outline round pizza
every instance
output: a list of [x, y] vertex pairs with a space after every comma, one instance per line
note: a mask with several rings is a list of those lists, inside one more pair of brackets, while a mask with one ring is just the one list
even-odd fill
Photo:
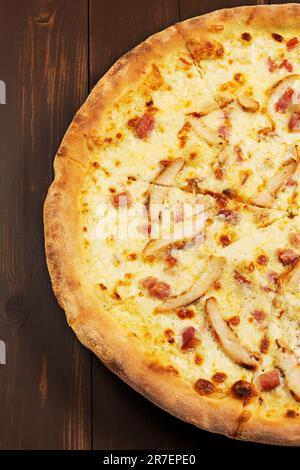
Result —
[[93, 351], [113, 372], [153, 402], [174, 415], [201, 428], [235, 438], [284, 445], [300, 445], [300, 60], [300, 5], [287, 5], [243, 7], [218, 11], [179, 23], [151, 37], [118, 60], [96, 86], [71, 123], [55, 158], [55, 179], [49, 191], [45, 205], [45, 235], [47, 260], [54, 291], [71, 327], [82, 343]]

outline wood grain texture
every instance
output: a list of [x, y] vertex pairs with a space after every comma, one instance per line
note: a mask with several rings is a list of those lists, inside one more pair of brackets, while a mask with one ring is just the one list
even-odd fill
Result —
[[1, 206], [0, 243], [0, 270], [1, 274], [0, 293], [1, 302], [0, 319], [0, 338], [7, 343], [7, 363], [0, 368], [0, 449], [90, 448], [90, 353], [80, 346], [69, 329], [52, 293], [45, 263], [42, 215], [43, 204], [48, 187], [53, 177], [52, 164], [54, 155], [68, 123], [88, 92], [87, 28], [88, 22], [87, 1], [69, 0], [37, 1], [1, 0], [0, 57], [0, 73], [7, 86], [7, 105], [0, 105], [0, 138], [1, 142], [0, 177]]

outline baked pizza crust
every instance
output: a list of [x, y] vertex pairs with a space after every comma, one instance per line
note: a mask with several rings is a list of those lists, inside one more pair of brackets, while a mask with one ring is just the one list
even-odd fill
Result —
[[137, 391], [165, 410], [183, 420], [210, 431], [236, 438], [283, 445], [300, 445], [300, 424], [298, 419], [293, 422], [285, 418], [273, 420], [253, 415], [244, 419], [242, 402], [228, 395], [221, 400], [198, 395], [190, 384], [171, 370], [152, 363], [147, 351], [141, 351], [137, 340], [126, 341], [118, 324], [103, 307], [102, 297], [84, 289], [84, 270], [81, 262], [83, 255], [80, 240], [81, 233], [79, 211], [79, 188], [85, 181], [90, 155], [87, 134], [96, 126], [101, 128], [105, 110], [110, 108], [116, 97], [130, 86], [138, 84], [153, 62], [175, 52], [191, 40], [197, 40], [215, 38], [215, 25], [224, 24], [226, 28], [218, 33], [221, 39], [228, 29], [238, 27], [241, 31], [248, 27], [273, 31], [288, 31], [292, 36], [294, 31], [299, 30], [300, 6], [295, 4], [290, 5], [245, 7], [215, 12], [177, 24], [151, 37], [121, 58], [116, 63], [98, 83], [72, 121], [55, 158], [55, 179], [49, 190], [44, 209], [45, 241], [47, 262], [54, 291], [60, 305], [65, 311], [68, 322], [81, 342], [98, 356], [107, 367]]

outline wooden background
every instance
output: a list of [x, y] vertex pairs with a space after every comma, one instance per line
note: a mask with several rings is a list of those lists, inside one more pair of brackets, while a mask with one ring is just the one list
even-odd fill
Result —
[[45, 262], [42, 217], [43, 203], [53, 176], [52, 161], [63, 135], [74, 114], [94, 84], [121, 55], [150, 35], [178, 21], [216, 9], [255, 2], [207, 0], [0, 0], [0, 79], [7, 83], [7, 104], [0, 106], [0, 335], [7, 348], [7, 364], [0, 366], [0, 449], [177, 449], [226, 448], [233, 451], [237, 448], [254, 448], [254, 444], [241, 443], [207, 433], [181, 422], [152, 405], [105, 369], [100, 362], [81, 345], [67, 325], [52, 292]]

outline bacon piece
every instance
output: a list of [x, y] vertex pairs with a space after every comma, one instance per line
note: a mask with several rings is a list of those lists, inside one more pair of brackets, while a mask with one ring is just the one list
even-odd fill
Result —
[[257, 205], [261, 207], [270, 207], [274, 199], [281, 188], [286, 185], [287, 182], [292, 176], [295, 172], [298, 166], [299, 162], [293, 158], [291, 158], [283, 163], [275, 175], [267, 183], [265, 189], [254, 198], [253, 202]]
[[279, 250], [277, 254], [278, 254], [278, 257], [279, 261], [284, 265], [282, 266], [287, 266], [295, 264], [299, 258], [299, 255], [291, 249], [286, 249], [284, 250]]
[[182, 340], [181, 349], [183, 350], [187, 350], [192, 349], [197, 345], [199, 341], [197, 337], [196, 339], [196, 331], [194, 327], [191, 326], [184, 329], [182, 335]]
[[242, 366], [249, 369], [255, 369], [257, 365], [256, 361], [251, 353], [243, 346], [241, 344], [236, 336], [223, 319], [219, 311], [217, 300], [213, 297], [206, 300], [205, 307], [209, 325], [213, 330], [223, 350], [233, 361]]
[[280, 97], [278, 101], [275, 105], [275, 110], [278, 112], [284, 112], [288, 109], [291, 104], [294, 91], [291, 87], [288, 87], [281, 97]]
[[244, 111], [253, 112], [255, 112], [259, 110], [259, 103], [250, 96], [245, 94], [241, 94], [243, 95], [238, 96], [237, 100], [239, 104]]
[[244, 285], [248, 287], [250, 287], [252, 283], [251, 282], [251, 281], [246, 278], [246, 277], [236, 270], [234, 270], [234, 279], [242, 285]]
[[223, 209], [218, 212], [218, 215], [224, 216], [225, 220], [225, 222], [233, 225], [237, 225], [240, 221], [242, 216], [241, 215], [239, 212], [228, 209]]
[[142, 116], [138, 118], [134, 118], [129, 120], [128, 125], [133, 128], [134, 128], [136, 134], [138, 138], [144, 139], [148, 137], [151, 133], [154, 128], [155, 124], [155, 122], [154, 117], [152, 113], [148, 111], [146, 111]]
[[277, 66], [275, 61], [270, 57], [268, 57], [268, 70], [272, 73], [276, 70]]
[[266, 372], [260, 375], [258, 379], [259, 379], [259, 383], [262, 390], [266, 391], [270, 391], [276, 388], [280, 383], [279, 373], [277, 369], [275, 369]]
[[170, 285], [165, 282], [161, 281], [157, 281], [155, 284], [148, 289], [150, 295], [161, 300], [169, 297], [171, 292], [171, 288]]
[[267, 256], [262, 254], [258, 256], [256, 262], [257, 260], [257, 263], [261, 266], [266, 266], [268, 264], [268, 260], [269, 261]]
[[228, 139], [229, 135], [229, 130], [228, 126], [227, 126], [223, 124], [219, 126], [218, 131], [219, 136], [220, 136], [224, 139]]
[[300, 129], [300, 113], [298, 112], [293, 112], [291, 115], [291, 116], [288, 123], [288, 127], [289, 131], [299, 131]]
[[300, 41], [296, 38], [298, 37], [294, 37], [292, 38], [286, 42], [287, 49], [290, 50], [298, 46], [299, 42]]
[[300, 233], [290, 233], [288, 238], [291, 245], [295, 247], [296, 248], [300, 248]]
[[167, 265], [169, 268], [173, 268], [177, 263], [177, 259], [171, 255], [167, 255], [169, 256], [166, 256], [165, 261]]
[[285, 68], [287, 71], [292, 72], [293, 70], [293, 65], [286, 59], [284, 59], [279, 66], [279, 68]]
[[130, 207], [132, 204], [132, 199], [130, 193], [126, 191], [113, 195], [111, 200], [114, 207], [118, 208], [119, 207]]
[[300, 365], [298, 363], [296, 355], [287, 348], [282, 346], [281, 343], [277, 342], [280, 348], [278, 352], [277, 358], [277, 362], [279, 367], [284, 374], [287, 385], [295, 399], [300, 402]]
[[157, 312], [162, 312], [172, 310], [190, 304], [204, 295], [207, 291], [213, 284], [216, 280], [220, 278], [222, 274], [225, 267], [226, 262], [225, 258], [221, 257], [210, 256], [205, 270], [201, 277], [186, 291], [179, 295], [171, 298], [163, 304], [156, 309]]
[[141, 281], [141, 285], [148, 290], [149, 295], [156, 298], [161, 299], [159, 300], [165, 299], [170, 296], [171, 290], [171, 289], [170, 285], [165, 282], [161, 281], [154, 277], [151, 276]]
[[264, 323], [267, 317], [266, 313], [264, 311], [260, 310], [254, 310], [251, 314], [256, 321], [261, 325]]
[[141, 286], [147, 289], [148, 289], [154, 286], [154, 284], [159, 280], [156, 277], [150, 276], [141, 281]]

